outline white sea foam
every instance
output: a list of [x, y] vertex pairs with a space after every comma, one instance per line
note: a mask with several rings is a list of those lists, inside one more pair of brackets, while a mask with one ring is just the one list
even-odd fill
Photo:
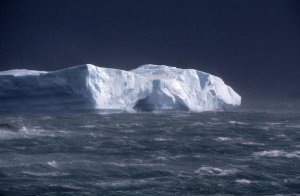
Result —
[[93, 128], [97, 126], [95, 125], [84, 125], [80, 127], [84, 128]]
[[277, 134], [276, 136], [280, 138], [286, 138], [288, 137], [284, 134]]
[[290, 125], [285, 126], [289, 128], [294, 128], [299, 129], [300, 128], [300, 124], [294, 124]]
[[278, 157], [295, 158], [300, 158], [300, 151], [287, 152], [282, 150], [268, 150], [270, 151], [265, 151], [255, 152], [253, 155], [257, 157]]
[[0, 130], [0, 139], [11, 139], [16, 137], [18, 135], [14, 132], [4, 130]]
[[52, 167], [57, 168], [58, 167], [58, 163], [55, 161], [51, 161], [47, 162], [48, 165]]
[[95, 151], [97, 148], [90, 146], [84, 146], [86, 147], [82, 147], [86, 150], [91, 151]]
[[191, 126], [199, 126], [204, 125], [204, 123], [198, 122], [194, 122], [196, 123], [192, 123]]
[[160, 138], [156, 138], [153, 140], [158, 141], [170, 141], [174, 140], [170, 138], [166, 138], [158, 137]]
[[264, 151], [256, 152], [255, 151], [254, 156], [265, 157], [277, 157], [285, 155], [285, 152], [281, 150], [271, 150], [267, 151]]
[[269, 122], [265, 123], [265, 124], [273, 126], [280, 125], [284, 124], [283, 123], [275, 122]]
[[288, 153], [285, 155], [287, 158], [300, 158], [300, 151], [292, 151], [294, 152]]
[[234, 169], [224, 169], [208, 166], [202, 166], [202, 167], [195, 171], [195, 173], [202, 175], [210, 175], [225, 176], [234, 174], [238, 172], [238, 170], [233, 168]]
[[161, 163], [144, 163], [137, 161], [136, 163], [132, 163], [120, 162], [107, 162], [104, 164], [116, 166], [119, 167], [152, 167], [161, 166], [165, 166], [165, 164]]
[[59, 172], [37, 172], [25, 171], [21, 173], [26, 174], [28, 175], [41, 177], [48, 176], [64, 176], [69, 175], [69, 173]]
[[168, 160], [168, 158], [163, 156], [159, 156], [154, 159], [165, 161], [166, 160]]
[[253, 142], [249, 141], [245, 141], [240, 143], [244, 145], [257, 146], [265, 146], [265, 144], [261, 143]]
[[45, 120], [50, 120], [54, 117], [48, 116], [43, 116], [42, 119]]
[[249, 124], [244, 122], [238, 121], [232, 121], [234, 120], [228, 122], [233, 125], [247, 125]]
[[242, 184], [250, 184], [252, 181], [245, 179], [237, 179], [236, 182]]
[[24, 126], [20, 126], [22, 127], [17, 131], [1, 130], [0, 128], [0, 140], [5, 140], [21, 138], [31, 138], [37, 136], [53, 136], [53, 133], [49, 132], [47, 132], [43, 129], [39, 127], [36, 127], [28, 128]]
[[218, 137], [214, 140], [221, 141], [231, 141], [232, 139], [228, 137]]
[[122, 130], [121, 131], [121, 132], [126, 133], [135, 133], [136, 131], [132, 129], [124, 129]]
[[151, 178], [147, 178], [149, 179], [142, 179], [132, 180], [128, 179], [116, 181], [106, 182], [99, 182], [94, 185], [104, 188], [122, 188], [134, 186], [143, 186], [148, 184], [151, 183], [156, 182]]
[[261, 129], [267, 131], [269, 131], [271, 127], [272, 126], [258, 126], [255, 128]]

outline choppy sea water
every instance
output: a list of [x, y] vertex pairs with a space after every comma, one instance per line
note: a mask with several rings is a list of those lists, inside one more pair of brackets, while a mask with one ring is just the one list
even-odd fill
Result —
[[171, 112], [138, 113], [134, 114], [117, 113], [113, 114], [73, 113], [61, 114], [0, 114], [0, 123], [9, 123], [20, 127], [19, 131], [0, 130], [0, 195], [173, 195], [269, 195], [280, 194], [294, 195], [300, 192], [300, 109], [289, 109], [266, 110], [244, 109], [228, 112], [207, 112], [201, 113]]

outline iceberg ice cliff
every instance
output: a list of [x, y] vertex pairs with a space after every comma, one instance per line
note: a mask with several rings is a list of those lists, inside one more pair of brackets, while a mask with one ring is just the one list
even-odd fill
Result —
[[0, 111], [41, 110], [80, 110], [93, 109], [114, 110], [131, 111], [135, 110], [142, 111], [149, 111], [159, 109], [170, 109], [192, 111], [197, 112], [218, 110], [234, 106], [241, 105], [241, 98], [231, 87], [226, 85], [223, 80], [210, 74], [192, 69], [183, 69], [161, 65], [144, 65], [130, 71], [100, 67], [95, 66], [90, 64], [86, 64], [52, 72], [48, 72], [25, 70], [12, 70], [0, 72]]

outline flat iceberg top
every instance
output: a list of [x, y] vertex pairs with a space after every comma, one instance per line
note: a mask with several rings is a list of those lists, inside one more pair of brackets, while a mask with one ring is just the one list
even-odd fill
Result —
[[135, 69], [131, 70], [133, 72], [139, 75], [150, 78], [163, 79], [173, 79], [175, 78], [185, 70], [178, 68], [164, 65], [160, 65], [146, 64], [147, 65], [143, 65]]
[[135, 110], [140, 111], [145, 111], [169, 109], [191, 111], [195, 112], [220, 110], [239, 105], [241, 104], [241, 98], [231, 87], [226, 85], [222, 79], [207, 73], [192, 69], [183, 69], [162, 65], [147, 64], [130, 71], [95, 66], [90, 64], [86, 64], [52, 72], [37, 71], [20, 69], [0, 72], [0, 111], [29, 110], [68, 110], [97, 109], [131, 111]]
[[39, 75], [44, 73], [48, 73], [44, 71], [41, 71], [29, 70], [23, 69], [12, 69], [14, 70], [2, 71], [1, 70], [0, 75], [5, 75], [18, 76], [33, 75]]

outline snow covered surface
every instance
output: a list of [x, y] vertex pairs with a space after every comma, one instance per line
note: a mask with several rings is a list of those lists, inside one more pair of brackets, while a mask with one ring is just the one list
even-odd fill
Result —
[[0, 72], [0, 111], [29, 110], [65, 110], [96, 109], [130, 111], [149, 111], [159, 109], [170, 109], [191, 111], [195, 112], [219, 110], [234, 106], [241, 105], [241, 98], [231, 87], [226, 85], [223, 80], [210, 74], [192, 69], [183, 69], [162, 65], [144, 65], [130, 71], [100, 67], [95, 66], [90, 64], [86, 64], [57, 71], [49, 72], [22, 70], [13, 70]]
[[0, 72], [0, 76], [3, 75], [21, 76], [30, 75], [39, 75], [43, 73], [48, 73], [44, 71], [41, 71], [29, 70], [23, 69], [16, 69], [12, 70], [4, 71]]

